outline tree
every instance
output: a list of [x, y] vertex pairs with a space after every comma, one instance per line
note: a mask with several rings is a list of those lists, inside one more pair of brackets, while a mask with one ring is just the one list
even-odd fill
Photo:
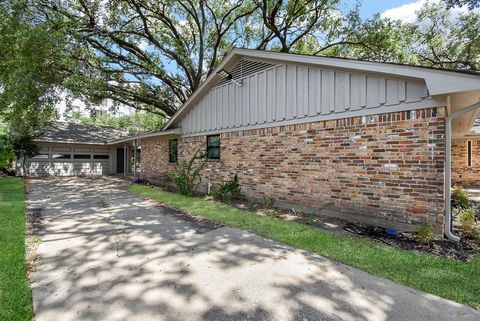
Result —
[[242, 0], [221, 4], [215, 1], [195, 0], [172, 1], [132, 0], [106, 2], [102, 1], [51, 1], [31, 0], [32, 15], [40, 17], [50, 24], [51, 28], [58, 28], [69, 35], [70, 42], [65, 48], [71, 58], [75, 60], [74, 68], [65, 85], [74, 91], [83, 93], [95, 99], [109, 98], [136, 108], [153, 112], [166, 116], [172, 115], [180, 104], [186, 101], [193, 91], [197, 89], [207, 74], [211, 72], [227, 52], [235, 46], [243, 46], [239, 28], [241, 24], [248, 23], [249, 17], [256, 7], [250, 0]]
[[8, 126], [0, 120], [0, 173], [5, 172], [10, 172], [15, 158], [12, 141]]
[[57, 85], [62, 77], [62, 60], [60, 55], [63, 45], [56, 34], [40, 23], [34, 24], [24, 20], [16, 5], [9, 2], [0, 2], [0, 16], [4, 19], [0, 19], [0, 115], [6, 122], [12, 131], [21, 136], [32, 136], [46, 125], [54, 115], [54, 106], [57, 96]]
[[475, 8], [479, 8], [480, 6], [480, 0], [445, 0], [443, 1], [447, 4], [447, 8], [460, 7], [467, 6], [469, 10], [473, 10]]
[[0, 117], [6, 124], [1, 140], [2, 161], [10, 162], [12, 158], [12, 151], [18, 158], [22, 159], [24, 176], [26, 173], [26, 159], [38, 152], [38, 146], [32, 141], [50, 121], [54, 115], [54, 104], [56, 100], [57, 86], [62, 77], [62, 61], [61, 56], [63, 44], [60, 37], [52, 30], [48, 29], [40, 22], [33, 24], [29, 21], [25, 20], [19, 9], [24, 7], [22, 1], [17, 2], [0, 2], [0, 56]]
[[21, 134], [17, 133], [13, 135], [13, 139], [12, 145], [15, 155], [17, 159], [21, 160], [22, 168], [22, 174], [25, 179], [27, 175], [26, 163], [29, 157], [35, 156], [39, 152], [40, 148], [33, 140], [36, 137], [28, 134]]
[[132, 106], [137, 109], [148, 111], [167, 117], [171, 116], [192, 94], [232, 48], [243, 47], [303, 53], [327, 54], [335, 49], [341, 54], [348, 52], [347, 47], [362, 47], [362, 52], [370, 51], [369, 57], [380, 48], [379, 43], [372, 46], [363, 42], [370, 39], [358, 31], [366, 28], [359, 18], [357, 6], [348, 14], [341, 13], [339, 0], [239, 0], [224, 2], [213, 0], [117, 0], [108, 2], [97, 0], [44, 1], [40, 0], [28, 0], [31, 16], [48, 24], [53, 29], [62, 31], [70, 39], [64, 49], [72, 63], [68, 64], [70, 75], [64, 83], [72, 91], [95, 100], [108, 98]]
[[480, 70], [480, 65], [480, 28], [480, 13], [474, 12], [453, 14], [445, 5], [433, 4], [427, 4], [417, 13], [417, 22], [405, 25], [408, 34], [412, 35], [412, 41], [408, 45], [412, 54], [415, 58], [410, 60], [416, 64], [441, 68]]
[[130, 115], [120, 116], [116, 116], [109, 114], [93, 117], [87, 117], [83, 116], [79, 113], [74, 113], [69, 121], [83, 124], [87, 124], [103, 126], [107, 126], [128, 131], [129, 135], [137, 134], [148, 131], [156, 130], [162, 127], [166, 121], [165, 117], [155, 114], [141, 111]]

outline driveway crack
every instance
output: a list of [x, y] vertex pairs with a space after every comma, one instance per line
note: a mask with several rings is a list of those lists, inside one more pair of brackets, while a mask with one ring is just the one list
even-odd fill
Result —
[[107, 212], [108, 216], [108, 222], [111, 226], [112, 227], [115, 246], [116, 255], [118, 259], [120, 257], [119, 248], [121, 242], [124, 238], [126, 233], [127, 228], [117, 220], [115, 218], [115, 214], [112, 208], [110, 203], [106, 200], [102, 198], [99, 202], [100, 206], [104, 208]]

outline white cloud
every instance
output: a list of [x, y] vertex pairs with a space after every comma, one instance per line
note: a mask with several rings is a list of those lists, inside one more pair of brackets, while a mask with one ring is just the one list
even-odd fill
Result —
[[[389, 9], [388, 9], [381, 14], [381, 18], [389, 18], [393, 20], [399, 20], [408, 23], [415, 22], [416, 18], [416, 12], [420, 10], [426, 3], [438, 3], [440, 0], [417, 0], [417, 1]], [[465, 7], [460, 8], [455, 8], [451, 9], [453, 14], [457, 14], [466, 12], [469, 10]]]
[[389, 18], [393, 20], [400, 20], [408, 23], [416, 21], [416, 11], [422, 8], [422, 6], [429, 0], [418, 0], [418, 1], [406, 4], [386, 10], [381, 15], [382, 18]]

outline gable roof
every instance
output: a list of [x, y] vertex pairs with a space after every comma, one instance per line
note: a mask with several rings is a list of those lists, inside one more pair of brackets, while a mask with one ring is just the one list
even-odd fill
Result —
[[431, 96], [446, 95], [447, 94], [480, 90], [480, 73], [463, 71], [439, 69], [425, 67], [388, 63], [373, 62], [358, 60], [348, 59], [275, 52], [250, 49], [233, 49], [220, 64], [207, 78], [202, 84], [182, 106], [170, 119], [163, 128], [165, 130], [173, 127], [195, 106], [195, 102], [219, 82], [223, 78], [216, 73], [223, 68], [230, 72], [242, 58], [247, 58], [280, 63], [295, 63], [334, 68], [349, 71], [363, 71], [363, 72], [419, 79], [424, 80]]
[[45, 129], [35, 141], [40, 142], [74, 143], [89, 144], [106, 144], [112, 140], [127, 137], [128, 133], [125, 131], [117, 129], [111, 127], [91, 125], [87, 125], [64, 122], [57, 121], [52, 123], [49, 127]]

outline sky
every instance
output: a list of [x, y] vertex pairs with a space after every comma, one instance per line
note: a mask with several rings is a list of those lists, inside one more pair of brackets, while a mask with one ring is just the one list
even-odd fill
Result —
[[[383, 17], [387, 17], [396, 20], [401, 20], [405, 22], [413, 22], [415, 18], [415, 11], [419, 10], [422, 6], [428, 0], [361, 0], [361, 6], [360, 11], [362, 18], [367, 18], [374, 15], [376, 13], [380, 13]], [[434, 2], [434, 0], [430, 2]]]
[[389, 9], [397, 9], [401, 6], [407, 4], [415, 3], [420, 1], [408, 0], [361, 0], [361, 6], [360, 11], [363, 18], [369, 17], [377, 13], [382, 13]]

